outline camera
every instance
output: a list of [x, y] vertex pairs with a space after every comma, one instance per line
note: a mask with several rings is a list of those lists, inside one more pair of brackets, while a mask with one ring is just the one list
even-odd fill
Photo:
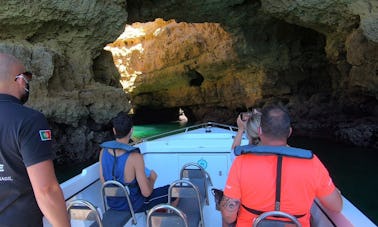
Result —
[[239, 114], [241, 115], [240, 116], [242, 121], [247, 121], [250, 117], [251, 119], [252, 113], [253, 112], [243, 112]]

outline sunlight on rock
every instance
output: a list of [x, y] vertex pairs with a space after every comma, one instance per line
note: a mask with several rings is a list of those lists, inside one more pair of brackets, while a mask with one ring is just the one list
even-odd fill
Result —
[[[157, 101], [151, 105], [174, 106], [201, 102], [202, 98], [192, 98], [210, 94], [219, 96], [215, 93], [210, 91], [217, 87], [223, 86], [221, 82], [234, 75], [233, 70], [225, 70], [225, 62], [231, 62], [237, 59], [233, 43], [234, 39], [219, 23], [188, 23], [182, 22], [178, 23], [174, 20], [165, 21], [159, 18], [152, 22], [142, 23], [135, 23], [126, 26], [124, 31], [115, 42], [107, 45], [104, 49], [111, 52], [116, 66], [121, 76], [120, 81], [125, 92], [133, 96], [133, 103], [138, 105], [140, 100], [152, 102]], [[151, 97], [136, 98], [147, 94]]]

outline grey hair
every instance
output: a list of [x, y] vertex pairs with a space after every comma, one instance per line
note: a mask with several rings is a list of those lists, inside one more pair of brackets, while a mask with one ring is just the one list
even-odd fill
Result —
[[260, 141], [258, 133], [258, 128], [260, 127], [261, 119], [261, 113], [258, 111], [257, 110], [253, 110], [252, 115], [248, 120], [246, 124], [246, 131], [247, 135], [250, 139], [252, 143], [252, 144], [257, 145]]

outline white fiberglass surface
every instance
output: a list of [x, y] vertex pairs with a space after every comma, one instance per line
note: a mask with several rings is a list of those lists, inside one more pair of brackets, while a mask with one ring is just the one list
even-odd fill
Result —
[[[211, 152], [217, 153], [222, 152], [230, 152], [234, 137], [235, 133], [228, 130], [223, 129], [213, 128], [211, 133], [204, 133], [204, 129], [199, 129], [188, 132], [170, 136], [150, 141], [147, 141], [137, 145], [141, 150], [142, 153], [160, 153], [167, 152], [169, 153], [186, 152], [194, 153]], [[245, 139], [242, 140], [242, 146], [249, 142]]]
[[[137, 145], [141, 150], [144, 155], [145, 162], [147, 167], [156, 171], [158, 175], [155, 187], [169, 184], [179, 178], [180, 171], [182, 166], [187, 163], [195, 163], [200, 165], [210, 174], [213, 185], [208, 188], [210, 201], [209, 206], [204, 206], [204, 215], [206, 226], [221, 226], [221, 219], [220, 212], [216, 210], [213, 196], [210, 190], [213, 188], [223, 189], [226, 181], [228, 172], [231, 165], [230, 150], [235, 132], [226, 129], [212, 128], [210, 133], [205, 132], [206, 128], [201, 128], [195, 130], [141, 143]], [[97, 163], [83, 170], [81, 174], [61, 184], [66, 199], [73, 199], [77, 198], [89, 200], [101, 209], [103, 209], [100, 193], [100, 184], [98, 180], [98, 165]], [[328, 214], [335, 222], [339, 224], [343, 221], [349, 222], [356, 226], [376, 226], [348, 201], [344, 200], [344, 208], [341, 214], [337, 215]], [[243, 139], [242, 145], [247, 144], [247, 140]], [[44, 226], [49, 226], [46, 222]]]

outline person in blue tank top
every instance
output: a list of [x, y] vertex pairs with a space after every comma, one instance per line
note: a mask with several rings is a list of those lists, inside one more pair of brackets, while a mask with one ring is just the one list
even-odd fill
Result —
[[[133, 123], [131, 118], [126, 112], [120, 112], [116, 117], [112, 119], [113, 131], [116, 139], [112, 141], [108, 141], [101, 144], [102, 150], [101, 150], [99, 159], [100, 165], [100, 178], [102, 182], [110, 180], [115, 180], [129, 187], [131, 203], [135, 212], [142, 212], [152, 208], [154, 206], [161, 203], [167, 203], [168, 199], [168, 185], [154, 189], [154, 184], [157, 178], [156, 172], [145, 167], [143, 156], [138, 148], [128, 145], [133, 131]], [[128, 204], [126, 199], [116, 198], [110, 198], [107, 202], [112, 209], [119, 210], [129, 210]]]

